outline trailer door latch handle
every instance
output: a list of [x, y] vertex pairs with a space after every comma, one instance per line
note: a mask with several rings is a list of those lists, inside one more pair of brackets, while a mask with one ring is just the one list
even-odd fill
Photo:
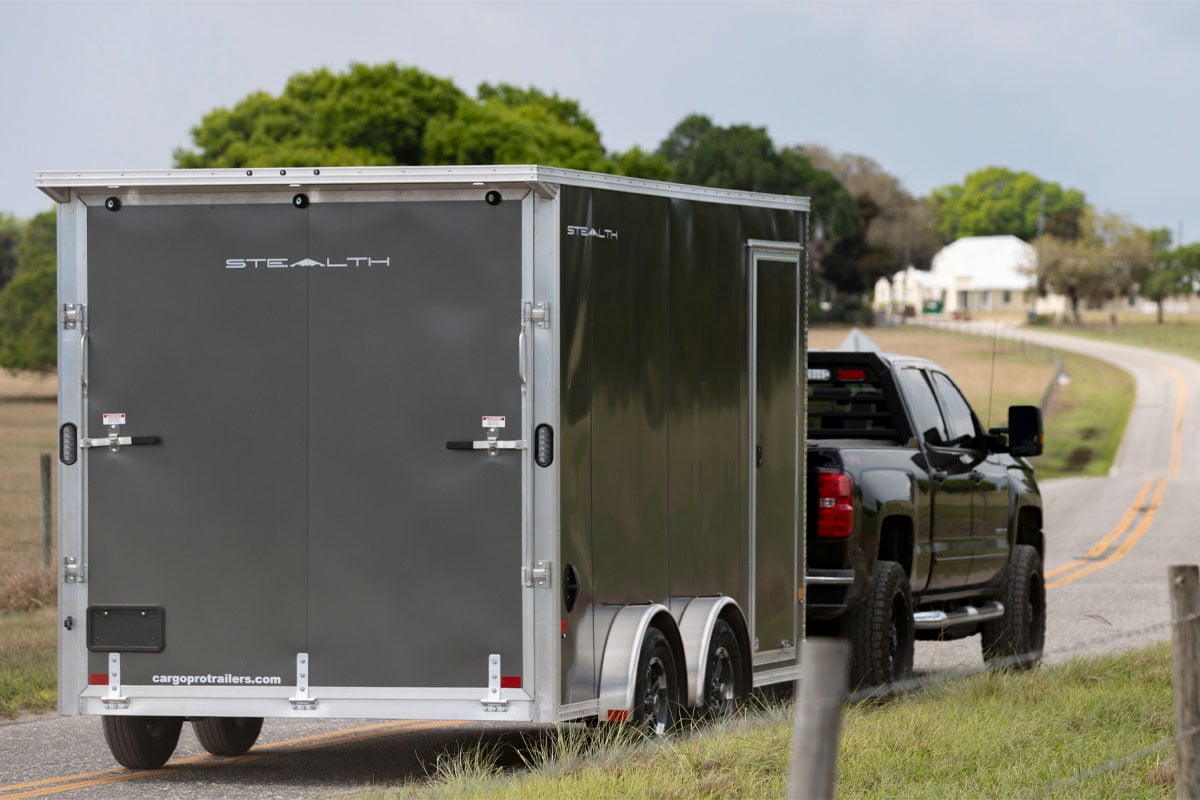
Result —
[[486, 440], [464, 441], [446, 441], [446, 450], [487, 450], [490, 457], [496, 457], [500, 450], [527, 450], [528, 444], [526, 440], [499, 440], [497, 428], [488, 428]]
[[122, 446], [133, 446], [156, 445], [161, 443], [161, 438], [157, 436], [120, 436], [120, 425], [109, 425], [108, 430], [108, 436], [99, 438], [81, 438], [79, 446], [83, 448], [108, 447], [114, 453], [119, 452]]

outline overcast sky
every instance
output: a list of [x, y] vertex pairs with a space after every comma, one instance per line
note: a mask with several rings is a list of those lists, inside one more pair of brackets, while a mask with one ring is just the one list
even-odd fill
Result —
[[1200, 241], [1200, 3], [1193, 0], [1127, 0], [1123, 2], [616, 2], [369, 2], [362, 0], [303, 2], [187, 0], [153, 2], [0, 0], [0, 70], [4, 83], [0, 149], [0, 209], [24, 218], [53, 206], [32, 184], [35, 170], [170, 168], [174, 149], [191, 145], [189, 130], [212, 108], [232, 105], [256, 89], [278, 94], [290, 75], [323, 66], [340, 72], [351, 63], [396, 61], [451, 80], [471, 94], [481, 81], [531, 85], [577, 100], [596, 121], [607, 149], [654, 148], [683, 116], [699, 111], [722, 125], [742, 123], [765, 127], [777, 145], [814, 143], [871, 157], [918, 196], [987, 165], [1000, 165], [1083, 191], [1097, 208], [1128, 214], [1141, 227], [1167, 227], [1186, 242]]

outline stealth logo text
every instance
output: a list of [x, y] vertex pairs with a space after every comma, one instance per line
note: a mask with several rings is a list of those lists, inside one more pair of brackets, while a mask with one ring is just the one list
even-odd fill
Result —
[[614, 230], [605, 228], [599, 229], [593, 227], [585, 226], [567, 225], [567, 236], [573, 236], [590, 237], [594, 238], [615, 240], [619, 238], [618, 232]]
[[273, 269], [312, 268], [351, 268], [390, 267], [390, 255], [378, 258], [366, 256], [353, 256], [336, 259], [328, 256], [323, 260], [308, 258], [293, 261], [287, 258], [230, 258], [225, 260], [225, 269], [257, 269], [262, 268]]

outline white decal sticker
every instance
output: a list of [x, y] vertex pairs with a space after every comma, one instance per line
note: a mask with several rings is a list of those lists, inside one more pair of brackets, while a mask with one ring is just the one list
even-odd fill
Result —
[[126, 413], [103, 413], [102, 417], [104, 426], [122, 425], [126, 424]]
[[506, 427], [506, 416], [482, 416], [482, 428], [502, 428]]

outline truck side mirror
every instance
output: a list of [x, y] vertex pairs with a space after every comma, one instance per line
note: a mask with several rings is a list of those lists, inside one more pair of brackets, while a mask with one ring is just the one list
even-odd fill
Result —
[[1041, 411], [1038, 406], [1011, 406], [1008, 410], [1008, 424], [1009, 452], [1015, 456], [1029, 457], [1039, 455], [1043, 453], [1044, 436]]

